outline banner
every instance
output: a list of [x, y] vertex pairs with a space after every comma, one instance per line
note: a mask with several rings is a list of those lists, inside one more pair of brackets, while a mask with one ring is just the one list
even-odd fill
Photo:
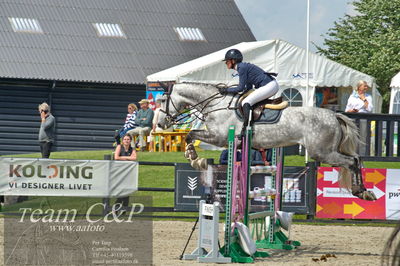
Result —
[[30, 158], [2, 158], [0, 160], [0, 195], [52, 196], [72, 196], [95, 197], [116, 197], [128, 195], [136, 191], [138, 186], [138, 163], [130, 161], [83, 160], [34, 159]]
[[[175, 211], [198, 211], [200, 200], [206, 200], [206, 193], [212, 192], [212, 201], [216, 201], [220, 202], [222, 209], [225, 205], [226, 199], [226, 173], [227, 165], [210, 165], [208, 171], [201, 171], [193, 169], [188, 163], [178, 163], [175, 169], [175, 203], [174, 207]], [[308, 214], [310, 209], [308, 197], [309, 193], [307, 183], [307, 168], [286, 166], [284, 169], [283, 188], [282, 205], [282, 210], [286, 211], [295, 212], [299, 214]], [[250, 191], [254, 191], [266, 188], [272, 188], [272, 178], [271, 174], [255, 173], [251, 175], [250, 187]], [[256, 197], [250, 200], [250, 212], [263, 211], [268, 206], [272, 198], [268, 196], [262, 197]], [[213, 191], [206, 191], [211, 187]]]
[[149, 82], [147, 83], [146, 94], [146, 100], [147, 98], [150, 102], [149, 107], [153, 110], [155, 110], [155, 103], [157, 99], [158, 98], [162, 96], [165, 92], [164, 88], [163, 88], [159, 82]]
[[377, 219], [400, 220], [400, 169], [372, 169], [366, 168], [362, 169], [362, 174], [365, 186], [368, 190], [372, 190], [377, 197], [377, 201], [366, 201], [355, 197], [347, 190], [339, 187], [339, 168], [327, 167], [319, 167], [317, 178], [317, 208], [316, 213], [318, 218], [334, 218], [357, 219]]

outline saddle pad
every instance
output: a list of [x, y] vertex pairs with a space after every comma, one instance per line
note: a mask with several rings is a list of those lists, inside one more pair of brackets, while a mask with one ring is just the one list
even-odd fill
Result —
[[282, 110], [264, 109], [262, 115], [261, 115], [259, 120], [258, 120], [253, 123], [270, 124], [277, 123], [279, 120], [281, 116], [282, 112]]
[[[254, 121], [254, 124], [260, 123], [261, 124], [273, 124], [278, 122], [281, 116], [283, 110], [264, 109], [263, 112], [260, 117], [257, 121]], [[239, 112], [240, 111], [236, 110], [236, 114], [240, 121], [243, 121], [243, 117], [242, 116]]]

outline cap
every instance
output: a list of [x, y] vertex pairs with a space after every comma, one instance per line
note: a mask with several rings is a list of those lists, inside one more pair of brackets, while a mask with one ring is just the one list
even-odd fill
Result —
[[147, 103], [148, 105], [149, 101], [148, 99], [143, 99], [139, 101], [139, 104]]

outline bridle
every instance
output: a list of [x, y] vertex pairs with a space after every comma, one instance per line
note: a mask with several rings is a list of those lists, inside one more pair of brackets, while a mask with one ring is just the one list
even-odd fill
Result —
[[[179, 110], [178, 109], [173, 101], [171, 96], [173, 89], [173, 85], [172, 83], [168, 85], [167, 91], [163, 95], [167, 98], [162, 100], [163, 102], [166, 101], [166, 106], [165, 110], [160, 109], [161, 112], [165, 113], [167, 122], [172, 124], [172, 123], [177, 125], [184, 124], [188, 123], [188, 120], [183, 123], [178, 122], [192, 115], [194, 115], [198, 120], [205, 121], [206, 116], [211, 113], [221, 110], [233, 110], [238, 108], [231, 107], [232, 100], [233, 102], [234, 96], [230, 101], [227, 107], [220, 108], [214, 109], [204, 113], [204, 110], [208, 107], [212, 107], [211, 102], [217, 99], [227, 97], [224, 95], [222, 95], [218, 92], [195, 104], [190, 106], [189, 108], [186, 108], [184, 112]], [[170, 112], [170, 104], [177, 113], [173, 116]], [[215, 86], [218, 88], [219, 85], [225, 85], [223, 84], [219, 84]], [[199, 110], [198, 107], [202, 107]]]

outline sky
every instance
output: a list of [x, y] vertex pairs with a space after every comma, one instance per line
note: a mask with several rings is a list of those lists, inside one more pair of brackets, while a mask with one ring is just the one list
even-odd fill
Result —
[[[298, 46], [302, 48], [306, 48], [307, 0], [234, 0], [255, 37], [258, 40], [281, 39]], [[312, 43], [323, 47], [323, 35], [327, 36], [328, 30], [334, 26], [334, 22], [339, 20], [339, 18], [344, 18], [345, 14], [352, 15], [356, 15], [352, 4], [353, 0], [310, 0], [310, 51], [314, 52], [318, 51]]]

